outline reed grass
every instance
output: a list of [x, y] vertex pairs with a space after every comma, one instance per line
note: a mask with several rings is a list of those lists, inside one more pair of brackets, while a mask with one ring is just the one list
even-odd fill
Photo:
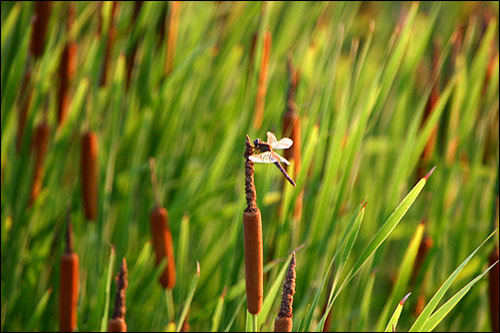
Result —
[[[56, 132], [60, 60], [68, 40], [66, 16], [67, 3], [53, 2], [42, 55], [35, 59], [31, 52], [34, 2], [1, 2], [1, 192], [0, 235], [2, 269], [0, 327], [2, 331], [59, 331], [60, 254], [58, 250], [65, 226], [61, 215], [69, 198], [76, 203], [72, 209], [76, 251], [79, 256], [80, 289], [77, 307], [79, 331], [107, 331], [114, 295], [115, 253], [126, 258], [129, 266], [126, 325], [135, 331], [180, 330], [188, 308], [190, 331], [273, 331], [290, 252], [299, 244], [305, 244], [297, 264], [293, 312], [294, 332], [317, 331], [327, 328], [336, 331], [371, 331], [386, 328], [404, 295], [412, 291], [398, 317], [396, 329], [443, 331], [491, 331], [488, 283], [488, 256], [498, 236], [492, 236], [477, 252], [473, 251], [498, 226], [494, 216], [498, 183], [498, 5], [494, 2], [259, 2], [181, 3], [173, 70], [164, 78], [170, 3], [144, 2], [134, 22], [134, 3], [119, 2], [113, 22], [117, 34], [111, 52], [107, 85], [100, 86], [113, 3], [77, 2], [71, 34], [78, 46], [78, 64], [70, 86], [70, 107], [64, 123]], [[246, 206], [242, 144], [245, 135], [262, 138], [268, 130], [282, 138], [290, 79], [286, 55], [293, 54], [293, 66], [300, 76], [294, 100], [301, 128], [300, 168], [288, 167], [297, 187], [283, 186], [282, 176], [271, 166], [255, 167], [253, 208], [260, 210], [262, 239], [262, 307], [257, 317], [247, 311], [244, 222], [241, 218]], [[175, 288], [164, 290], [158, 281], [170, 261], [166, 258], [157, 266], [150, 222], [153, 203], [147, 157], [156, 157], [161, 207], [167, 208], [176, 266]], [[96, 176], [97, 202], [96, 223], [86, 223], [81, 168], [82, 136], [90, 130], [97, 135]], [[50, 145], [44, 160], [43, 190], [28, 210], [35, 157], [30, 147], [45, 110], [49, 113]], [[434, 241], [413, 284], [408, 250], [423, 215], [426, 219], [425, 234]], [[260, 129], [253, 128], [265, 32], [272, 34], [264, 112]], [[436, 165], [436, 171], [427, 181], [415, 180], [425, 148], [437, 126], [435, 148], [421, 174]], [[427, 120], [422, 123], [434, 82], [432, 66], [435, 51], [440, 54], [437, 69], [439, 96]], [[137, 47], [127, 91], [128, 58], [135, 40]], [[303, 193], [301, 219], [293, 218], [300, 194]], [[425, 295], [419, 317], [412, 314], [421, 295]], [[194, 272], [197, 259], [203, 269], [199, 275]], [[97, 36], [102, 13], [102, 37]], [[250, 49], [255, 35], [254, 55]], [[364, 209], [361, 200], [371, 202]]]

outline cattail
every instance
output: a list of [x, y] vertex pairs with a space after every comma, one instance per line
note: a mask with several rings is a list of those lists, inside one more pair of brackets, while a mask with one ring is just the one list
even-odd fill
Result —
[[77, 309], [79, 281], [79, 260], [78, 256], [73, 249], [73, 231], [70, 219], [70, 213], [68, 209], [67, 219], [66, 242], [65, 251], [61, 258], [60, 283], [59, 305], [60, 309], [60, 330], [63, 332], [68, 332], [72, 331], [76, 328], [77, 318]]
[[35, 59], [39, 58], [43, 53], [45, 46], [45, 37], [49, 22], [52, 9], [52, 5], [53, 1], [34, 1], [34, 13], [33, 18], [31, 42], [30, 47], [31, 53]]
[[433, 245], [433, 240], [429, 235], [425, 235], [422, 239], [420, 244], [419, 247], [413, 268], [411, 281], [412, 280], [414, 283], [419, 274], [423, 264], [426, 258], [428, 253], [432, 247]]
[[166, 257], [167, 261], [167, 264], [160, 278], [160, 282], [163, 287], [167, 289], [173, 289], [176, 281], [176, 274], [173, 242], [171, 233], [169, 227], [168, 214], [166, 209], [160, 205], [158, 197], [157, 186], [157, 181], [155, 171], [155, 165], [154, 158], [150, 158], [151, 175], [151, 179], [155, 196], [155, 207], [151, 210], [150, 219], [151, 225], [152, 239], [156, 257], [156, 265], [159, 265]]
[[19, 153], [21, 152], [22, 144], [23, 140], [28, 116], [28, 112], [31, 104], [33, 90], [30, 84], [32, 71], [31, 69], [28, 69], [25, 74], [22, 85], [21, 93], [20, 98], [20, 110], [18, 120], [18, 124], [16, 142], [16, 152]]
[[41, 123], [35, 128], [33, 138], [32, 146], [34, 154], [35, 159], [35, 163], [33, 171], [32, 185], [31, 190], [29, 205], [31, 206], [39, 194], [41, 190], [43, 181], [44, 167], [43, 163], [47, 152], [50, 135], [50, 128], [48, 124], [46, 119], [43, 119]]
[[178, 31], [179, 19], [180, 1], [172, 1], [171, 4], [168, 19], [167, 49], [166, 53], [166, 57], [164, 71], [164, 75], [168, 76], [172, 70], [174, 66], [176, 48]]
[[[100, 86], [105, 86], [108, 80], [110, 57], [111, 57], [112, 49], [117, 33], [114, 24], [115, 13], [116, 13], [118, 3], [117, 1], [113, 1], [108, 32], [108, 36], [106, 44], [105, 53], [102, 70], [101, 75]], [[100, 35], [102, 32], [102, 23], [100, 23]]]
[[68, 7], [68, 14], [67, 18], [66, 31], [68, 35], [68, 40], [63, 50], [61, 57], [59, 71], [58, 107], [57, 114], [58, 126], [61, 126], [67, 117], [70, 101], [69, 91], [72, 79], [76, 71], [77, 61], [77, 45], [71, 36], [69, 36], [74, 19], [75, 6], [72, 2]]
[[[137, 51], [138, 39], [136, 39], [133, 43], [129, 55], [127, 59], [127, 74], [126, 87], [127, 91], [129, 89], [132, 71], [134, 64], [136, 52]], [[132, 17], [131, 27], [134, 27], [135, 24], [140, 11], [144, 1], [135, 1], [134, 4], [134, 9]]]
[[116, 277], [117, 290], [116, 292], [114, 308], [113, 314], [111, 318], [108, 323], [108, 332], [127, 332], [127, 326], [125, 320], [126, 307], [125, 302], [125, 290], [128, 284], [127, 277], [127, 267], [126, 260], [127, 259], [123, 258], [119, 273]]
[[500, 270], [498, 261], [499, 259], [499, 250], [496, 246], [491, 253], [489, 257], [489, 266], [493, 265], [494, 263], [498, 263], [489, 271], [489, 298], [490, 312], [491, 328], [493, 332], [499, 332], [500, 329], [499, 324], [499, 311], [500, 307], [499, 292], [499, 278]]
[[[441, 53], [441, 49], [440, 44], [437, 39], [434, 42], [434, 48], [432, 66], [432, 72], [433, 84], [430, 95], [424, 110], [424, 113], [421, 124], [421, 127], [423, 127], [425, 123], [430, 117], [434, 109], [439, 98], [439, 84], [438, 80], [439, 72], [438, 64]], [[428, 164], [434, 153], [437, 135], [438, 127], [439, 126], [435, 125], [422, 153], [421, 158], [420, 156], [421, 161], [417, 177], [419, 180], [425, 174], [425, 170], [428, 168]]]
[[258, 130], [261, 126], [263, 118], [264, 112], [265, 100], [267, 87], [269, 60], [271, 48], [271, 35], [269, 31], [264, 32], [263, 44], [262, 59], [258, 86], [257, 97], [255, 107], [255, 111], [254, 128]]
[[98, 153], [98, 138], [95, 132], [89, 131], [82, 136], [81, 165], [81, 183], [85, 216], [87, 220], [95, 220], [97, 216], [98, 204], [98, 161], [97, 157]]
[[[290, 137], [294, 143], [290, 149], [285, 150], [285, 158], [290, 161], [294, 160], [294, 175], [297, 179], [301, 165], [301, 135], [300, 118], [296, 110], [295, 98], [299, 74], [294, 68], [290, 55], [288, 61], [289, 83], [287, 102], [287, 108], [283, 120], [283, 137]], [[295, 204], [294, 217], [296, 219], [300, 219], [302, 213], [303, 189], [298, 196]]]
[[283, 288], [281, 305], [279, 313], [275, 322], [275, 332], [291, 332], [293, 325], [293, 296], [295, 293], [295, 285], [296, 273], [295, 268], [296, 264], [295, 257], [295, 252], [293, 252], [291, 261], [288, 268]]
[[244, 219], [244, 242], [245, 264], [246, 289], [247, 301], [247, 308], [250, 313], [255, 315], [261, 311], [263, 299], [263, 253], [262, 230], [261, 214], [256, 204], [256, 194], [254, 182], [254, 163], [249, 158], [253, 153], [253, 147], [247, 134], [246, 149], [244, 154], [245, 160], [245, 188], [247, 207], [244, 212], [243, 221]]

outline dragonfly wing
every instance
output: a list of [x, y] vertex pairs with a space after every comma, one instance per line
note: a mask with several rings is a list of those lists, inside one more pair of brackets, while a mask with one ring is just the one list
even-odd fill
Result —
[[278, 154], [274, 152], [273, 153], [281, 162], [286, 164], [289, 165], [290, 165], [290, 162], [289, 161]]
[[279, 141], [274, 143], [275, 144], [271, 144], [271, 147], [274, 149], [286, 149], [290, 148], [293, 144], [293, 142], [291, 139], [287, 138], [284, 138]]
[[270, 164], [275, 163], [276, 159], [272, 156], [271, 152], [265, 152], [263, 153], [249, 156], [249, 158], [252, 162], [257, 163], [263, 163]]
[[268, 131], [267, 134], [267, 144], [268, 142], [271, 146], [277, 142], [276, 136], [271, 132]]

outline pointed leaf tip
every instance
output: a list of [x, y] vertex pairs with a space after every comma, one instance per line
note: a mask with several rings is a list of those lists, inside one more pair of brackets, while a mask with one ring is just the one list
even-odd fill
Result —
[[434, 166], [423, 178], [427, 180], [429, 178], [436, 168], [436, 166]]
[[403, 305], [411, 294], [411, 292], [410, 292], [400, 301], [400, 305]]

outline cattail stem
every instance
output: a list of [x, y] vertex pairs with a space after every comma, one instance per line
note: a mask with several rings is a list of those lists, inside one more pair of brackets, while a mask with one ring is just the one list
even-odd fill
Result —
[[48, 145], [50, 136], [50, 128], [48, 124], [46, 119], [43, 119], [41, 123], [36, 127], [34, 133], [32, 146], [34, 154], [35, 159], [35, 163], [33, 171], [32, 184], [29, 205], [31, 206], [40, 193], [42, 187], [44, 170], [44, 160], [48, 149]]
[[175, 57], [177, 40], [179, 20], [180, 1], [172, 1], [169, 12], [168, 21], [167, 47], [165, 64], [164, 71], [164, 75], [168, 76], [172, 70], [174, 66]]
[[275, 332], [291, 332], [293, 325], [293, 296], [295, 293], [295, 285], [296, 273], [295, 266], [296, 268], [295, 252], [293, 252], [291, 261], [288, 268], [283, 287], [282, 298], [281, 305], [279, 313], [275, 322]]
[[269, 31], [264, 32], [263, 44], [262, 59], [258, 87], [257, 96], [255, 108], [254, 128], [258, 130], [261, 126], [264, 114], [265, 100], [267, 90], [268, 72], [269, 62], [271, 47], [271, 35]]
[[98, 161], [97, 157], [98, 153], [98, 139], [96, 134], [91, 131], [87, 131], [82, 137], [81, 166], [81, 183], [85, 216], [87, 220], [95, 220], [97, 216], [98, 204]]
[[77, 312], [79, 272], [79, 259], [77, 254], [73, 250], [73, 231], [70, 219], [70, 213], [68, 210], [67, 221], [65, 251], [61, 259], [60, 284], [59, 307], [60, 305], [60, 330], [63, 332], [71, 332], [76, 328], [77, 318]]
[[[499, 332], [500, 328], [499, 321], [500, 299], [499, 282], [500, 284], [499, 278], [500, 272], [499, 263], [497, 263], [496, 266], [491, 269], [489, 273], [489, 298], [490, 312], [491, 328], [493, 332]], [[493, 264], [499, 260], [499, 250], [496, 246], [491, 253], [489, 257], [489, 266], [493, 265]]]
[[68, 37], [68, 41], [64, 48], [61, 56], [59, 72], [58, 106], [57, 114], [58, 126], [60, 127], [64, 122], [67, 117], [70, 103], [70, 98], [69, 93], [72, 80], [76, 71], [77, 61], [77, 45], [74, 41], [74, 38], [70, 35], [75, 15], [75, 5], [72, 3], [68, 5], [68, 12], [66, 30]]

